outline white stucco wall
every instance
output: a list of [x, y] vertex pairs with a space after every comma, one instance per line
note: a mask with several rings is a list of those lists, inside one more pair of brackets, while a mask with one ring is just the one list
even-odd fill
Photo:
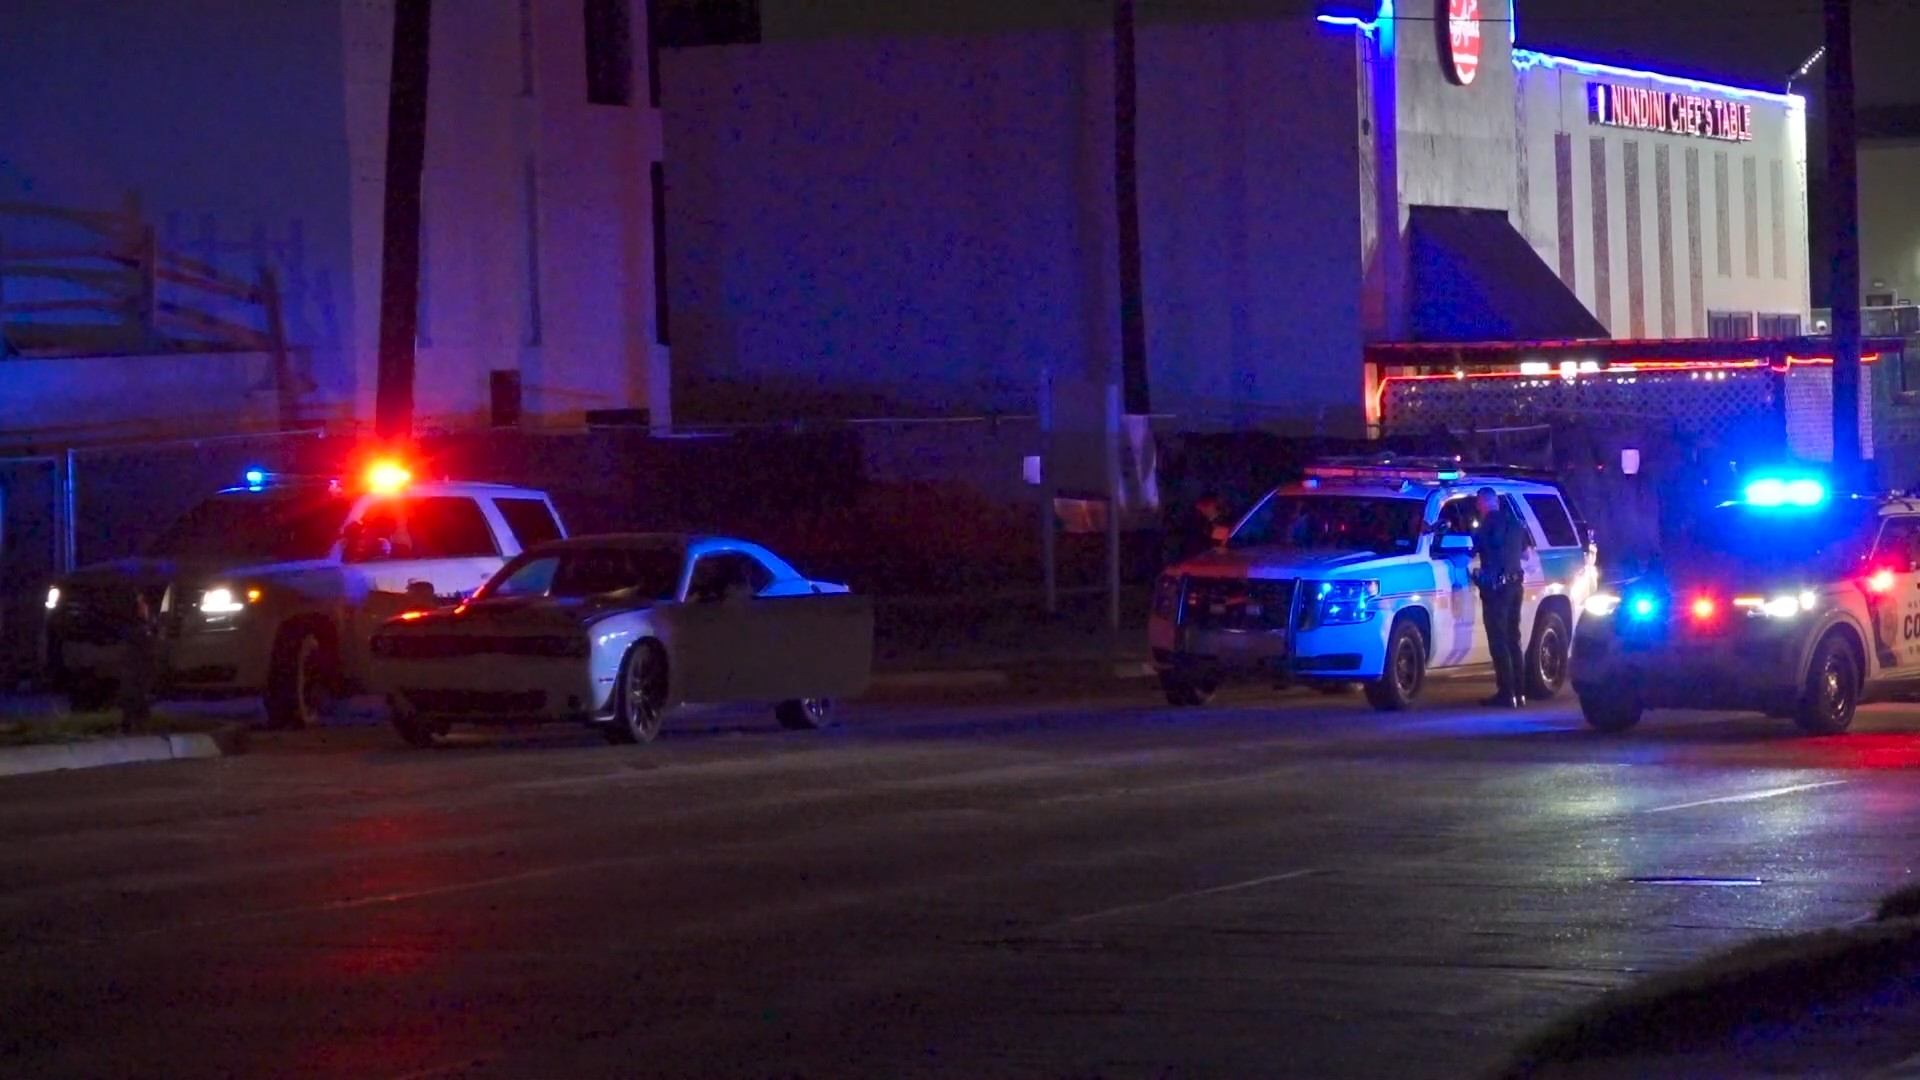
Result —
[[[262, 264], [274, 269], [284, 290], [289, 337], [317, 386], [304, 411], [345, 431], [372, 425], [376, 379], [392, 0], [8, 0], [0, 5], [0, 200], [108, 212], [135, 196], [162, 245], [250, 282]], [[656, 334], [650, 166], [663, 157], [659, 112], [649, 101], [646, 2], [630, 0], [631, 103], [599, 106], [587, 102], [585, 5], [579, 0], [459, 0], [434, 4], [423, 222], [423, 275], [415, 402], [419, 427], [453, 427], [486, 422], [491, 370], [521, 370], [528, 424], [571, 424], [591, 409], [647, 407], [657, 423], [669, 417], [667, 351]], [[0, 244], [20, 248], [74, 246], [75, 238], [0, 214]], [[39, 393], [23, 369], [12, 369], [6, 392], [18, 400]], [[138, 371], [130, 368], [119, 392], [139, 398]], [[15, 281], [7, 295], [26, 300], [28, 284]]]
[[[649, 102], [644, 0], [632, 0], [633, 97], [627, 106], [588, 103], [584, 14], [580, 0], [465, 0], [435, 6], [426, 165], [423, 186], [422, 308], [416, 386], [416, 424], [426, 427], [483, 423], [489, 410], [489, 372], [520, 370], [528, 423], [575, 424], [588, 410], [647, 407], [658, 424], [670, 418], [666, 350], [656, 334], [649, 166], [663, 157], [659, 113]], [[353, 220], [356, 295], [369, 317], [356, 324], [354, 417], [372, 420], [376, 369], [387, 89], [391, 60], [391, 0], [343, 4], [348, 55], [348, 129], [355, 165]]]
[[[1527, 64], [1520, 69], [1518, 108], [1525, 150], [1518, 160], [1525, 199], [1516, 203], [1515, 221], [1546, 263], [1557, 271], [1616, 338], [1708, 337], [1711, 312], [1799, 315], [1806, 326], [1808, 285], [1805, 114], [1770, 96], [1557, 63]], [[1589, 114], [1589, 85], [1595, 82], [1691, 94], [1750, 106], [1753, 139], [1739, 142], [1595, 124]], [[1638, 220], [1638, 316], [1636, 320], [1630, 233]], [[1603, 171], [1603, 227], [1595, 221], [1595, 160]], [[1661, 245], [1661, 206], [1664, 201], [1671, 244]], [[1599, 256], [1601, 229], [1605, 238], [1604, 289]], [[1560, 155], [1570, 153], [1570, 172], [1560, 176]], [[1633, 168], [1637, 199], [1629, 198], [1629, 167]], [[1571, 239], [1572, 260], [1563, 262], [1563, 246]]]

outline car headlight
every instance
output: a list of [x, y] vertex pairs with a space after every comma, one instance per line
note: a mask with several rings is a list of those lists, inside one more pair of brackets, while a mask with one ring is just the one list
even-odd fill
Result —
[[1813, 591], [1802, 591], [1795, 594], [1778, 594], [1764, 598], [1736, 598], [1735, 604], [1748, 610], [1750, 614], [1774, 618], [1792, 618], [1815, 609], [1819, 598]]
[[1584, 614], [1600, 617], [1611, 616], [1618, 608], [1622, 599], [1617, 595], [1609, 593], [1597, 592], [1588, 597], [1583, 606]]
[[52, 611], [58, 608], [62, 596], [61, 589], [57, 586], [49, 587], [45, 600], [45, 606], [48, 611]]
[[1312, 595], [1313, 603], [1308, 607], [1312, 617], [1310, 628], [1317, 626], [1350, 625], [1365, 622], [1374, 615], [1374, 601], [1379, 592], [1379, 583], [1375, 581], [1318, 582]]
[[257, 603], [261, 597], [261, 590], [255, 588], [239, 591], [229, 587], [214, 587], [202, 593], [198, 607], [201, 615], [218, 616], [235, 614], [245, 609], [248, 604]]

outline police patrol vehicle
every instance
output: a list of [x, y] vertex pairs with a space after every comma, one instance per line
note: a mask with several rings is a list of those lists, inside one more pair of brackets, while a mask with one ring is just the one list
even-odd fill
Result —
[[154, 697], [200, 699], [262, 697], [274, 726], [306, 726], [320, 722], [342, 696], [366, 687], [370, 637], [382, 624], [408, 611], [434, 608], [472, 593], [520, 551], [566, 534], [543, 492], [493, 484], [416, 480], [399, 464], [379, 461], [357, 483], [246, 472], [245, 483], [207, 498], [159, 535], [144, 556], [83, 568], [54, 583], [46, 598], [48, 674], [78, 711], [112, 704], [127, 667], [128, 638], [152, 642]]
[[1405, 710], [1419, 697], [1428, 671], [1490, 667], [1491, 654], [1470, 572], [1477, 491], [1489, 486], [1534, 535], [1534, 550], [1527, 558], [1522, 619], [1528, 696], [1553, 697], [1565, 683], [1575, 618], [1595, 587], [1595, 552], [1590, 533], [1557, 485], [1506, 468], [1465, 466], [1450, 460], [1385, 458], [1326, 460], [1307, 469], [1305, 480], [1272, 490], [1236, 524], [1224, 546], [1169, 569], [1156, 582], [1149, 628], [1150, 646], [1168, 702], [1178, 705], [1205, 704], [1225, 678], [1268, 673], [1282, 682], [1310, 682], [1331, 690], [1359, 683], [1376, 709]]
[[1899, 496], [1836, 495], [1813, 475], [1760, 476], [1746, 485], [1741, 498], [1722, 503], [1687, 528], [1659, 570], [1589, 598], [1577, 632], [1572, 679], [1587, 723], [1614, 733], [1635, 726], [1648, 708], [1750, 709], [1793, 720], [1807, 733], [1844, 733], [1861, 701], [1920, 693], [1920, 500]]

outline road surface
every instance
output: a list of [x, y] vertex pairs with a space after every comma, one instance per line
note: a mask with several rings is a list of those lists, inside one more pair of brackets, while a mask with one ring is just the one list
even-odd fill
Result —
[[261, 736], [247, 757], [15, 778], [0, 790], [0, 1076], [327, 1077], [1456, 1077], [1472, 1075], [1536, 1023], [1613, 987], [1764, 932], [1834, 925], [1866, 915], [1879, 894], [1910, 881], [1920, 827], [1920, 710], [1876, 706], [1847, 738], [1800, 739], [1783, 720], [1659, 713], [1626, 738], [1589, 734], [1566, 703], [1502, 713], [1467, 704], [1476, 688], [1443, 688], [1421, 712], [1382, 717], [1354, 698], [1242, 693], [1205, 710], [1170, 710], [1144, 694], [1089, 701], [1010, 700], [855, 706], [836, 732], [785, 734], [760, 715], [701, 717], [646, 748], [612, 748], [577, 730], [464, 737], [434, 751], [409, 751], [384, 727]]

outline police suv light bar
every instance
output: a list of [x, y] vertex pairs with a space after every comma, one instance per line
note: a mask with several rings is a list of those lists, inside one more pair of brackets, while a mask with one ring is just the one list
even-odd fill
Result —
[[1344, 479], [1389, 480], [1420, 482], [1443, 482], [1461, 479], [1465, 474], [1456, 468], [1412, 467], [1393, 465], [1330, 465], [1314, 464], [1305, 469], [1305, 476], [1316, 479]]

